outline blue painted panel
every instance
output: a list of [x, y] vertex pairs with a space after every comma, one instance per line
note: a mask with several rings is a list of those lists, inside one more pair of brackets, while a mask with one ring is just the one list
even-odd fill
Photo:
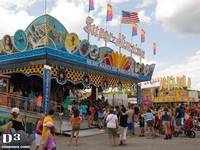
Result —
[[98, 71], [114, 75], [118, 75], [117, 76], [126, 78], [130, 80], [147, 81], [151, 79], [151, 77], [142, 75], [143, 74], [131, 73], [126, 71], [111, 67], [111, 66], [93, 61], [89, 59], [75, 54], [71, 54], [64, 51], [59, 51], [55, 49], [49, 48], [39, 48], [41, 49], [37, 49], [28, 51], [24, 51], [24, 52], [7, 55], [0, 56], [0, 62], [8, 62], [15, 61], [21, 59], [26, 59], [31, 57], [35, 58], [33, 57], [44, 55], [49, 55], [61, 60], [62, 59], [63, 61], [70, 62], [80, 67]]
[[37, 56], [46, 54], [46, 49], [44, 48], [40, 48], [42, 49], [37, 49], [28, 51], [20, 52], [21, 53], [16, 53], [8, 55], [4, 55], [0, 56], [0, 62], [9, 61], [11, 61], [25, 58]]
[[44, 71], [43, 84], [43, 102], [42, 109], [44, 114], [47, 114], [48, 110], [48, 107], [50, 99], [51, 82], [51, 69], [49, 67], [48, 65], [48, 67], [44, 67]]

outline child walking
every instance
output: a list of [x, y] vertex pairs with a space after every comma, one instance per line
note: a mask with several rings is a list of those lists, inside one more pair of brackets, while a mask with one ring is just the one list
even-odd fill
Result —
[[70, 121], [72, 125], [72, 130], [70, 139], [69, 146], [72, 144], [74, 136], [75, 138], [75, 144], [76, 142], [75, 146], [78, 146], [78, 142], [80, 127], [80, 125], [82, 121], [82, 117], [81, 119], [79, 111], [78, 109], [75, 109], [71, 118], [70, 117]]
[[56, 150], [56, 146], [55, 135], [55, 128], [53, 124], [52, 123], [48, 123], [47, 126], [47, 128], [49, 128], [47, 141], [45, 145], [45, 150]]
[[140, 137], [144, 137], [145, 135], [145, 129], [144, 131], [145, 125], [145, 121], [144, 112], [142, 111], [141, 110], [139, 114], [139, 118], [140, 132]]

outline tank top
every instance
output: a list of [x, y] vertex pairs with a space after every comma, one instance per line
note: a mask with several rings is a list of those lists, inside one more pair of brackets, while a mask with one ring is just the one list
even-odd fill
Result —
[[166, 111], [162, 117], [162, 121], [170, 121], [170, 117], [168, 113]]
[[120, 121], [119, 125], [122, 127], [127, 127], [127, 125], [128, 115], [126, 114], [121, 114], [120, 117]]
[[41, 121], [39, 121], [37, 125], [36, 133], [40, 135], [42, 135], [43, 126], [43, 122]]

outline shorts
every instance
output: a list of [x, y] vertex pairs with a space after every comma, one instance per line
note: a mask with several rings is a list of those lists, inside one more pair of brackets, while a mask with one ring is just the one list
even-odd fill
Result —
[[163, 121], [162, 124], [164, 126], [169, 126], [170, 125], [170, 121]]
[[107, 131], [108, 129], [108, 133], [109, 137], [113, 137], [111, 136], [116, 137], [117, 137], [117, 129], [115, 128], [108, 128]]
[[82, 115], [85, 116], [87, 115], [87, 112], [82, 112]]
[[144, 122], [140, 122], [140, 128], [144, 128], [145, 127], [145, 123]]
[[181, 126], [181, 118], [176, 118], [176, 126]]
[[132, 123], [128, 123], [128, 130], [133, 130], [133, 124]]
[[92, 114], [91, 111], [88, 111], [88, 115], [91, 115]]
[[35, 145], [38, 146], [42, 145], [42, 136], [38, 134], [35, 134]]
[[99, 118], [98, 119], [98, 120], [103, 121], [104, 120], [104, 116], [103, 118], [101, 117]]
[[72, 131], [79, 131], [80, 129], [80, 125], [72, 125]]
[[148, 120], [147, 123], [148, 128], [149, 127], [153, 127], [154, 122], [152, 121], [154, 120]]
[[184, 123], [185, 118], [181, 118], [181, 124], [183, 127]]

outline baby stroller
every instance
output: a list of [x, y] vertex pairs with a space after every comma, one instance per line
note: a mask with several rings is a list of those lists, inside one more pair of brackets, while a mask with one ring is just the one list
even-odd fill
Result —
[[195, 118], [193, 122], [194, 126], [193, 130], [194, 129], [196, 131], [200, 131], [200, 118]]
[[196, 134], [193, 128], [193, 121], [191, 119], [187, 119], [185, 122], [185, 123], [181, 128], [181, 130], [177, 131], [179, 130], [175, 130], [173, 133], [174, 137], [177, 137], [182, 134], [185, 134], [186, 137], [195, 138]]

